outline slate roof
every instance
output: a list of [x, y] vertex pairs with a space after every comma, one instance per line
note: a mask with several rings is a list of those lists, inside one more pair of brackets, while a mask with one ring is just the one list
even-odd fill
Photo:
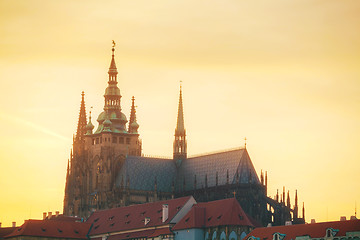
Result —
[[133, 156], [128, 156], [125, 161], [123, 166], [117, 176], [116, 185], [120, 187], [122, 181], [124, 187], [129, 179], [130, 189], [139, 190], [154, 191], [155, 181], [155, 177], [157, 184], [157, 190], [161, 192], [172, 192], [172, 183], [174, 183], [176, 191], [182, 191], [185, 178], [185, 191], [194, 190], [194, 180], [196, 174], [197, 189], [205, 187], [205, 176], [207, 176], [207, 186], [212, 187], [216, 185], [216, 173], [218, 176], [218, 186], [225, 185], [227, 181], [227, 172], [229, 172], [229, 183], [236, 183], [238, 174], [239, 183], [248, 183], [249, 181], [260, 184], [257, 174], [246, 149], [244, 148], [237, 148], [239, 149], [225, 151], [216, 153], [187, 158], [183, 162], [178, 170], [172, 159], [156, 158]]
[[294, 239], [298, 236], [309, 236], [312, 238], [322, 238], [326, 236], [326, 229], [331, 228], [335, 229], [340, 231], [334, 236], [346, 236], [346, 232], [360, 232], [360, 220], [350, 220], [346, 221], [326, 222], [320, 223], [308, 224], [304, 224], [284, 226], [269, 227], [261, 228], [256, 228], [243, 239], [246, 240], [251, 236], [258, 238], [261, 240], [266, 239], [273, 239], [273, 234], [276, 233], [285, 234], [284, 240], [289, 240]]
[[10, 234], [4, 238], [7, 238], [22, 236], [44, 237], [49, 238], [57, 238], [78, 239], [87, 239], [87, 234], [89, 230], [91, 225], [87, 223], [79, 222], [63, 221], [41, 220], [26, 220], [25, 223]]
[[233, 225], [254, 227], [251, 221], [243, 210], [238, 202], [235, 198], [231, 198], [203, 203], [199, 203], [195, 204], [189, 212], [173, 227], [173, 231], [184, 229], [199, 228], [205, 228], [217, 226], [228, 226]]
[[157, 190], [161, 192], [172, 192], [172, 182], [175, 181], [176, 175], [176, 167], [172, 159], [151, 158], [147, 157], [133, 156], [128, 156], [125, 161], [124, 164], [119, 173], [116, 180], [116, 186], [121, 186], [122, 180], [125, 187], [126, 183], [129, 178], [130, 189], [152, 191], [154, 190], [155, 182], [155, 177], [157, 184]]
[[212, 154], [189, 158], [183, 161], [180, 167], [177, 179], [176, 187], [178, 190], [182, 190], [184, 178], [185, 180], [185, 191], [193, 190], [194, 186], [195, 174], [196, 176], [197, 188], [201, 188], [205, 187], [205, 174], [207, 177], [207, 186], [212, 187], [216, 185], [216, 172], [218, 175], [218, 186], [225, 185], [227, 181], [227, 170], [229, 173], [229, 183], [236, 183], [236, 176], [238, 171], [239, 183], [248, 183], [250, 179], [254, 183], [260, 183], [254, 167], [246, 149], [243, 148], [221, 152]]
[[[189, 196], [170, 200], [142, 204], [116, 208], [105, 210], [100, 210], [92, 213], [86, 222], [94, 225], [93, 226], [90, 231], [89, 236], [94, 236], [106, 233], [118, 232], [132, 230], [157, 227], [169, 224], [170, 222], [183, 207], [193, 197]], [[162, 204], [168, 204], [168, 218], [163, 224], [162, 219]], [[144, 218], [150, 218], [150, 221], [145, 227]]]

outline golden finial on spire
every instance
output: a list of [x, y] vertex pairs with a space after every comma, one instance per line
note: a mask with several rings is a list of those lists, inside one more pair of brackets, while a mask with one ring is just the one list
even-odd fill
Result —
[[91, 122], [91, 115], [93, 107], [92, 105], [90, 108], [89, 114], [89, 118]]
[[113, 39], [112, 41], [113, 47], [112, 45], [113, 49], [116, 45], [115, 41]]
[[246, 137], [244, 138], [245, 142], [245, 148], [246, 150], [247, 141], [246, 143], [247, 139]]

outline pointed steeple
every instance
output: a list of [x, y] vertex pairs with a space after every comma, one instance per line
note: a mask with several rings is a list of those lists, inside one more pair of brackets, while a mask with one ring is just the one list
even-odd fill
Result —
[[84, 95], [85, 95], [83, 90], [82, 93], [82, 98], [80, 107], [80, 111], [79, 116], [77, 130], [76, 135], [74, 141], [75, 142], [79, 142], [83, 140], [84, 138], [85, 133], [86, 135], [86, 130], [87, 120], [85, 106]]
[[302, 215], [302, 217], [304, 220], [305, 222], [305, 210], [304, 203], [303, 201]]
[[182, 93], [182, 85], [180, 85], [180, 92], [179, 99], [178, 110], [177, 123], [176, 130], [174, 130], [180, 134], [185, 134], [184, 120], [183, 113]]
[[287, 196], [287, 207], [291, 208], [289, 207], [291, 207], [290, 200], [290, 194], [288, 189]]
[[104, 110], [121, 110], [120, 101], [121, 97], [120, 90], [117, 85], [117, 74], [118, 74], [115, 62], [114, 54], [115, 50], [115, 42], [113, 41], [112, 53], [112, 57], [109, 70], [108, 72], [109, 76], [108, 87], [106, 88], [104, 98], [105, 96], [105, 103]]
[[179, 103], [178, 108], [177, 125], [175, 131], [175, 138], [173, 148], [173, 157], [175, 161], [177, 167], [180, 167], [182, 161], [186, 159], [187, 157], [187, 150], [186, 135], [186, 131], [184, 125], [183, 109], [182, 96], [182, 87], [180, 84], [180, 88]]
[[132, 100], [132, 104], [131, 108], [130, 119], [129, 123], [128, 130], [129, 133], [138, 134], [138, 130], [139, 126], [136, 120], [136, 114], [135, 99], [133, 95]]
[[295, 220], [296, 219], [298, 218], [298, 198], [297, 191], [296, 189], [295, 198], [295, 200], [294, 213], [293, 215]]

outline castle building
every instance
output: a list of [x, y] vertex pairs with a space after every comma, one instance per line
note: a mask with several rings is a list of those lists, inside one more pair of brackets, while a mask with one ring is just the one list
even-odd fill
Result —
[[120, 90], [117, 85], [117, 71], [113, 47], [109, 72], [108, 86], [105, 90], [104, 110], [97, 118], [98, 126], [95, 131], [90, 114], [88, 122], [85, 107], [84, 92], [82, 96], [77, 131], [73, 139], [73, 147], [68, 164], [66, 179], [64, 203], [64, 215], [87, 217], [96, 210], [171, 199], [192, 195], [199, 202], [205, 202], [235, 197], [248, 215], [264, 226], [270, 223], [274, 225], [281, 225], [288, 221], [296, 223], [304, 222], [304, 212], [302, 219], [298, 214], [297, 192], [295, 198], [295, 205], [291, 206], [289, 193], [285, 202], [285, 188], [280, 200], [278, 195], [273, 199], [267, 196], [267, 173], [261, 172], [259, 179], [245, 145], [245, 147], [193, 157], [187, 157], [187, 149], [186, 132], [184, 122], [182, 96], [182, 89], [180, 88], [177, 122], [173, 147], [173, 159], [146, 157], [142, 156], [142, 143], [138, 131], [139, 125], [136, 118], [135, 100], [133, 96], [129, 123], [121, 108], [121, 97]]

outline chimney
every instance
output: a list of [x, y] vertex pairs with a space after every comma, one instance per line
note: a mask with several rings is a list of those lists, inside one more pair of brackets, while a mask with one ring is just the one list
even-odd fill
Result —
[[48, 212], [48, 219], [51, 219], [52, 215], [52, 212]]
[[57, 218], [59, 215], [59, 211], [56, 211], [55, 214]]
[[[352, 216], [351, 215], [350, 220], [357, 220], [356, 216]], [[0, 226], [1, 228], [1, 224]]]
[[340, 219], [340, 221], [346, 221], [346, 216], [341, 216]]
[[316, 222], [316, 220], [315, 219], [311, 219], [311, 224], [315, 224]]
[[290, 221], [286, 221], [285, 223], [285, 227], [286, 226], [292, 225], [292, 222]]
[[47, 215], [46, 212], [43, 212], [43, 220], [45, 220]]
[[162, 222], [164, 223], [168, 218], [168, 204], [163, 204], [162, 207]]
[[148, 217], [146, 217], [145, 220], [144, 224], [145, 222], [145, 226], [150, 222], [150, 218]]
[[12, 227], [16, 227], [16, 222], [12, 222]]

